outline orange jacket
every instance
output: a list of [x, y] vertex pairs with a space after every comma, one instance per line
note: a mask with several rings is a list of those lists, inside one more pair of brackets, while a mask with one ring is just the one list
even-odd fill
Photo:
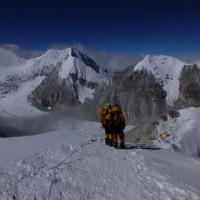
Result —
[[100, 120], [101, 122], [103, 127], [105, 128], [105, 127], [109, 126], [109, 124], [111, 120], [112, 116], [110, 111], [104, 107], [100, 109], [99, 108]]

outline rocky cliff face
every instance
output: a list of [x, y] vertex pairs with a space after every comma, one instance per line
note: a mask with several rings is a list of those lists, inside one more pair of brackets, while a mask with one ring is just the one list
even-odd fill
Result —
[[115, 78], [116, 80], [113, 85], [113, 91], [115, 91], [115, 95], [113, 95], [113, 100], [112, 98], [113, 103], [120, 103], [123, 108], [126, 115], [129, 120], [134, 120], [132, 121], [140, 120], [144, 120], [155, 117], [159, 114], [163, 113], [166, 109], [166, 105], [165, 98], [167, 94], [166, 93], [162, 88], [160, 84], [156, 82], [155, 77], [151, 74], [144, 70], [145, 71], [135, 71], [130, 74], [129, 75], [124, 81], [119, 84], [117, 83], [118, 81], [118, 77]]
[[190, 106], [199, 107], [200, 105], [200, 67], [199, 69], [197, 65], [187, 65], [189, 66], [184, 66], [184, 67], [181, 74], [180, 83], [180, 97], [181, 101], [186, 105], [184, 106]]

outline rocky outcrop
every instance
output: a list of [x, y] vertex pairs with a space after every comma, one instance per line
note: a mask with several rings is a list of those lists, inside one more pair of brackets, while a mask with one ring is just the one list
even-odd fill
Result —
[[115, 103], [120, 103], [124, 109], [124, 111], [129, 120], [134, 120], [132, 121], [141, 120], [146, 120], [150, 118], [153, 118], [162, 113], [165, 112], [166, 108], [166, 101], [165, 103], [166, 92], [164, 91], [159, 83], [157, 83], [153, 75], [148, 73], [147, 71], [134, 71], [126, 80], [121, 83], [121, 85], [115, 84], [114, 84], [113, 88], [115, 91], [115, 100], [114, 98]]
[[190, 106], [199, 107], [200, 105], [200, 67], [199, 69], [197, 65], [187, 65], [189, 66], [184, 66], [184, 67], [181, 74], [180, 83], [180, 97], [181, 101], [186, 105], [184, 106]]

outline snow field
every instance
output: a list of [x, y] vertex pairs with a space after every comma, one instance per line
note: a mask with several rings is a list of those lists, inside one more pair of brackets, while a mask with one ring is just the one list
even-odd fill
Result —
[[[200, 174], [199, 170], [200, 164], [199, 160], [194, 159], [175, 152], [171, 152], [166, 150], [154, 150], [132, 149], [118, 150], [104, 145], [103, 134], [103, 129], [100, 129], [100, 124], [89, 122], [79, 122], [74, 130], [63, 130], [59, 132], [63, 138], [62, 144], [59, 142], [45, 149], [37, 151], [33, 151], [17, 159], [13, 159], [9, 167], [1, 169], [0, 184], [0, 194], [2, 200], [9, 199], [22, 199], [26, 200], [36, 199], [40, 200], [47, 199], [59, 199], [80, 200], [87, 199], [107, 200], [111, 199], [122, 200], [155, 200], [159, 199], [180, 200], [198, 200], [200, 197]], [[50, 133], [43, 135], [46, 139], [45, 141], [52, 140]], [[20, 151], [25, 149], [22, 146]], [[26, 141], [26, 136], [22, 138]]]

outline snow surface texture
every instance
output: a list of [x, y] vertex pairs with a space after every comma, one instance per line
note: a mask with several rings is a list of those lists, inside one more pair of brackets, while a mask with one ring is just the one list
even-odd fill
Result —
[[118, 150], [104, 145], [103, 134], [103, 129], [100, 129], [100, 124], [92, 122], [76, 121], [73, 129], [68, 129], [51, 132], [41, 135], [26, 137], [0, 139], [0, 160], [2, 164], [0, 170], [0, 199], [20, 199], [27, 200], [36, 199], [40, 200], [47, 199], [69, 199], [78, 200], [82, 199], [108, 200], [112, 199], [121, 200], [162, 200], [198, 200], [200, 197], [200, 161], [175, 152], [171, 152], [167, 150], [155, 150], [150, 146], [145, 149], [137, 148], [122, 150]]
[[155, 143], [159, 146], [163, 148], [171, 149], [182, 152], [190, 156], [193, 156], [200, 157], [200, 122], [199, 124], [200, 118], [200, 108], [196, 108], [190, 107], [192, 108], [186, 108], [179, 111], [180, 113], [180, 117], [176, 118], [171, 118], [169, 117], [167, 121], [160, 120], [159, 122], [159, 126], [157, 126], [157, 128], [159, 135], [164, 133], [168, 133], [170, 135], [164, 140], [157, 140]]
[[181, 73], [182, 70], [185, 64], [181, 61], [176, 58], [167, 56], [150, 56], [148, 55], [141, 61], [135, 66], [134, 70], [140, 70], [144, 69], [153, 74], [157, 80], [163, 87], [163, 89], [167, 92], [166, 101], [168, 105], [173, 106], [174, 102], [178, 100], [179, 94], [179, 80]]

